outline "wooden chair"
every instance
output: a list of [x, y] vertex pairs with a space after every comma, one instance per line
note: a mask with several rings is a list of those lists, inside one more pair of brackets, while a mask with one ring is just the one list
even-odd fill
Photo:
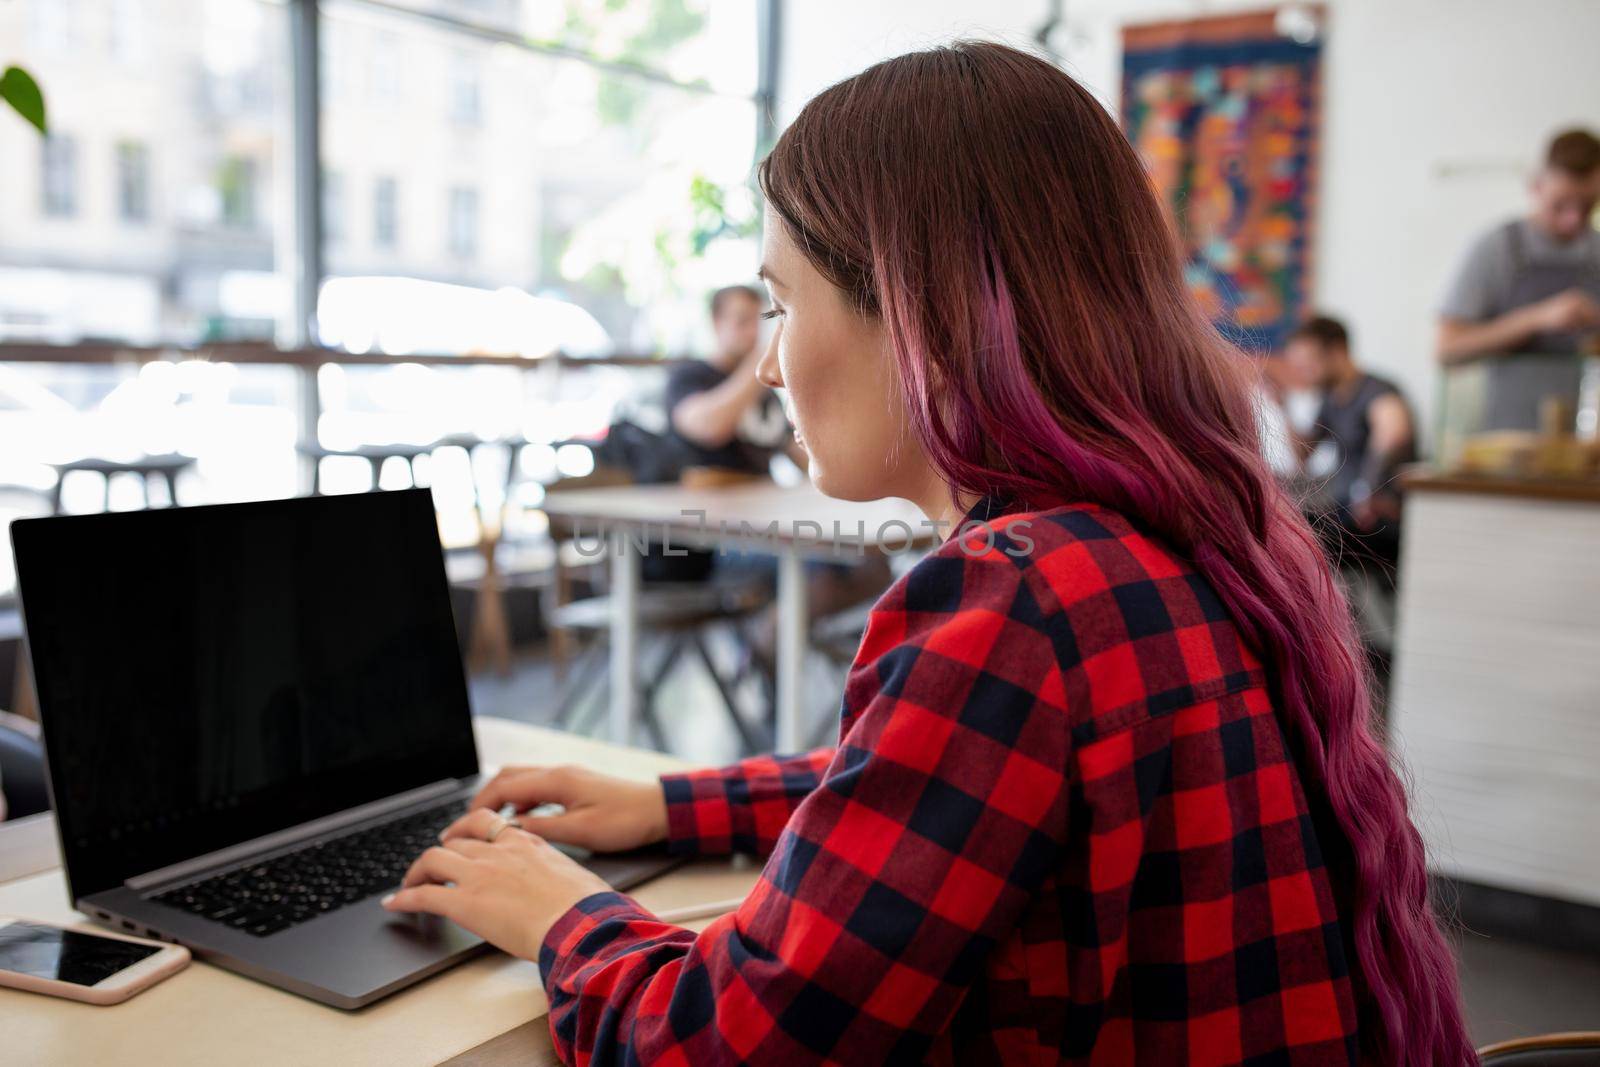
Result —
[[1478, 1052], [1483, 1067], [1600, 1067], [1600, 1031], [1554, 1033], [1499, 1042], [1480, 1048]]
[[[649, 582], [640, 590], [639, 609], [642, 654], [654, 655], [655, 663], [644, 671], [639, 698], [640, 718], [658, 749], [667, 750], [667, 740], [655, 711], [659, 689], [687, 652], [695, 655], [714, 684], [730, 722], [748, 753], [762, 751], [771, 741], [762, 727], [751, 724], [740, 711], [735, 693], [741, 679], [717, 666], [706, 639], [708, 628], [724, 623], [734, 626], [766, 605], [770, 593], [753, 585], [706, 582]], [[582, 532], [552, 516], [550, 534], [556, 545], [555, 579], [552, 585], [552, 602], [546, 614], [558, 686], [555, 726], [568, 727], [575, 721], [585, 700], [602, 701], [609, 694], [608, 639], [613, 607], [609, 594], [600, 591], [580, 598], [574, 595], [577, 579], [582, 575], [591, 589], [602, 587], [606, 577], [606, 559], [580, 559], [573, 541]], [[562, 490], [633, 484], [627, 471], [599, 466], [592, 475], [561, 480], [549, 489]], [[695, 473], [695, 484], [730, 484], [717, 473]]]
[[[555, 668], [558, 685], [565, 686], [569, 669], [576, 649], [575, 634], [552, 621], [562, 607], [576, 599], [574, 590], [578, 580], [585, 580], [588, 585], [598, 584], [602, 574], [604, 560], [588, 559], [575, 550], [575, 539], [579, 532], [563, 518], [551, 516], [548, 534], [555, 548], [554, 573], [546, 619], [550, 626], [549, 638], [552, 661]], [[547, 491], [624, 486], [634, 483], [628, 472], [614, 467], [598, 466], [589, 475], [563, 478], [548, 486]]]

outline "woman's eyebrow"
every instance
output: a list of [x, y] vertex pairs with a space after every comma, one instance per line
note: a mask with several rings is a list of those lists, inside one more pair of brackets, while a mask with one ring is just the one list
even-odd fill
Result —
[[767, 266], [763, 264], [758, 271], [758, 277], [769, 285], [774, 285], [784, 287], [784, 283], [773, 274]]

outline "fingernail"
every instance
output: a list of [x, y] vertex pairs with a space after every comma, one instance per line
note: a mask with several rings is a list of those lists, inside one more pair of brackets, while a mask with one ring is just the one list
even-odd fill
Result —
[[386, 907], [389, 907], [395, 899], [396, 895], [392, 893], [385, 896], [381, 899], [381, 904]]

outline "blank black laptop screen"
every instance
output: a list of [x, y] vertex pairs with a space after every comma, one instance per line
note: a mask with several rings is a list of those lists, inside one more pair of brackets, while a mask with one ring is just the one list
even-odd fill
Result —
[[25, 520], [12, 525], [21, 599], [39, 694], [53, 796], [75, 899], [122, 883], [126, 878], [372, 800], [478, 771], [469, 708], [431, 497], [426, 489], [205, 507]]

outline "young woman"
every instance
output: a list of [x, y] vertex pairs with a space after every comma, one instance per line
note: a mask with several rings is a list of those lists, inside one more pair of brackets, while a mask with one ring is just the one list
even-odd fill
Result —
[[[815, 484], [838, 498], [907, 497], [954, 532], [877, 603], [846, 687], [838, 749], [631, 784], [577, 769], [511, 769], [414, 869], [389, 906], [444, 914], [515, 954], [540, 961], [557, 1050], [570, 1063], [1032, 1063], [1461, 1065], [1470, 1062], [1451, 955], [1430, 913], [1421, 846], [1396, 775], [1369, 730], [1368, 680], [1346, 606], [1313, 537], [1260, 461], [1244, 360], [1220, 341], [1186, 293], [1172, 238], [1137, 157], [1108, 115], [1067, 75], [1031, 55], [981, 42], [899, 56], [825, 91], [804, 109], [759, 170], [768, 205], [765, 275], [780, 323], [758, 375], [788, 390]], [[564, 858], [545, 839], [613, 849], [659, 840], [692, 853], [751, 851], [769, 858], [744, 906], [696, 934], [662, 923]], [[495, 809], [552, 802], [566, 812], [509, 829]]]

